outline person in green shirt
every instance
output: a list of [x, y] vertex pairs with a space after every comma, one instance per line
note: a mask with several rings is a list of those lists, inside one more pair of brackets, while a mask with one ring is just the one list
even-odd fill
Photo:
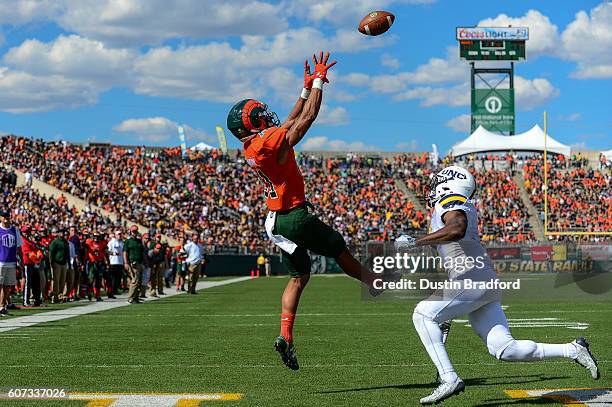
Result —
[[68, 300], [64, 295], [64, 286], [66, 282], [66, 277], [69, 259], [69, 245], [67, 239], [67, 230], [63, 228], [54, 232], [55, 237], [52, 241], [49, 247], [49, 262], [51, 265], [53, 282], [51, 303], [65, 302]]
[[130, 236], [124, 243], [124, 249], [123, 253], [124, 259], [124, 265], [130, 279], [130, 283], [128, 295], [128, 303], [132, 304], [141, 302], [139, 300], [143, 273], [144, 269], [143, 264], [145, 252], [146, 249], [142, 242], [139, 235], [138, 228], [136, 225], [131, 225], [129, 234]]

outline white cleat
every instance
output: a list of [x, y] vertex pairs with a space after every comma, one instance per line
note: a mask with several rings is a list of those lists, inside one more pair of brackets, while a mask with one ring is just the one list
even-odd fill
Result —
[[583, 337], [580, 337], [571, 343], [576, 347], [577, 355], [574, 361], [590, 371], [592, 378], [596, 380], [599, 379], [600, 375], [596, 359], [594, 358], [589, 349], [589, 345]]
[[465, 390], [465, 384], [459, 377], [452, 382], [443, 382], [428, 396], [420, 399], [420, 404], [436, 404], [454, 395], [457, 395]]

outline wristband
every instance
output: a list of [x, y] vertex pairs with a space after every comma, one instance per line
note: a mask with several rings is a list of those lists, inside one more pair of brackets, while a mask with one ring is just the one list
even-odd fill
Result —
[[309, 95], [310, 95], [311, 91], [310, 89], [303, 88], [302, 92], [301, 93], [301, 98], [304, 99], [308, 99]]
[[313, 86], [312, 87], [317, 89], [322, 90], [323, 84], [323, 79], [319, 78], [315, 78], [313, 82]]

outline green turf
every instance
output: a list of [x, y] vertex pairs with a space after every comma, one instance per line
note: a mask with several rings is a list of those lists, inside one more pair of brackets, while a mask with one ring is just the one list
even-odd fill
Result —
[[[197, 296], [181, 295], [158, 301], [87, 315], [0, 334], [3, 350], [0, 366], [0, 387], [64, 388], [73, 392], [147, 392], [194, 393], [213, 392], [242, 393], [243, 399], [238, 402], [227, 401], [207, 402], [202, 405], [357, 406], [415, 406], [420, 397], [430, 393], [434, 370], [412, 326], [411, 315], [415, 301], [362, 301], [358, 283], [343, 277], [315, 277], [304, 293], [296, 320], [295, 341], [301, 366], [298, 372], [289, 371], [282, 364], [272, 345], [279, 326], [279, 297], [286, 282], [285, 278], [262, 278], [204, 290]], [[454, 324], [448, 344], [450, 356], [467, 385], [466, 392], [443, 403], [447, 406], [555, 405], [549, 399], [513, 400], [504, 394], [504, 389], [529, 389], [612, 386], [612, 351], [610, 333], [611, 302], [604, 300], [583, 305], [560, 298], [557, 303], [534, 300], [509, 303], [508, 318], [554, 317], [591, 324], [585, 331], [562, 328], [513, 328], [514, 337], [550, 342], [566, 342], [585, 334], [599, 360], [603, 379], [595, 383], [579, 365], [563, 360], [518, 364], [502, 363], [487, 354], [486, 348], [470, 329], [462, 324]], [[11, 400], [0, 405], [31, 406], [85, 405], [81, 402], [18, 402]]]
[[[12, 302], [20, 308], [15, 310], [11, 310], [9, 315], [3, 318], [10, 318], [26, 316], [52, 311], [60, 310], [76, 306], [81, 306], [95, 303], [95, 299], [89, 300], [86, 297], [75, 303], [56, 303], [58, 304], [45, 303], [41, 306], [37, 307], [22, 307], [22, 298], [21, 294], [12, 296]], [[207, 277], [204, 279], [200, 279], [200, 281], [221, 281], [234, 278], [230, 276], [221, 276], [217, 277]], [[173, 286], [170, 288], [164, 288], [170, 293], [175, 292], [175, 287]], [[102, 289], [102, 298], [106, 300], [106, 291]], [[127, 290], [125, 292], [120, 290], [120, 294], [127, 294]], [[147, 294], [148, 296], [148, 289]]]

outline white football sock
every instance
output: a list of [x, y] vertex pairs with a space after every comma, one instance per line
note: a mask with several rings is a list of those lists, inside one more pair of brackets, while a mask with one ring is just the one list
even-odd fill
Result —
[[448, 354], [442, 341], [442, 333], [438, 324], [430, 318], [423, 315], [417, 312], [413, 312], [413, 319], [414, 325], [427, 352], [434, 363], [439, 373], [441, 381], [450, 382], [455, 381], [458, 377], [450, 361]]
[[554, 344], [538, 343], [528, 340], [514, 340], [511, 344], [507, 346], [500, 356], [500, 359], [506, 361], [531, 361], [554, 358], [576, 358], [576, 348], [572, 343], [560, 344]]

